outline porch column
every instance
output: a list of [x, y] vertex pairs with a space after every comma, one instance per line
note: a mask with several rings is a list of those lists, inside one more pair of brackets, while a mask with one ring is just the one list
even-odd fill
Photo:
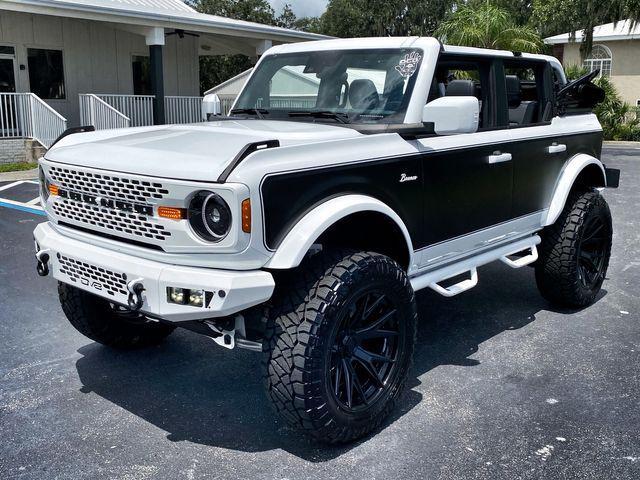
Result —
[[163, 47], [165, 43], [165, 36], [163, 28], [154, 27], [150, 29], [146, 36], [146, 43], [149, 47], [150, 57], [150, 63], [151, 87], [154, 98], [153, 105], [154, 125], [160, 125], [165, 124], [165, 99], [163, 75]]

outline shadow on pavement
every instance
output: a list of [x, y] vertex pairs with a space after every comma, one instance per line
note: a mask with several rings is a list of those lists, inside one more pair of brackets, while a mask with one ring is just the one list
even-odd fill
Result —
[[[289, 428], [275, 416], [263, 392], [259, 355], [245, 351], [224, 352], [210, 340], [192, 333], [178, 330], [162, 346], [137, 352], [118, 352], [94, 343], [83, 347], [78, 351], [84, 356], [75, 364], [85, 393], [92, 392], [167, 432], [170, 441], [184, 441], [248, 452], [282, 449], [308, 461], [321, 462], [333, 459], [352, 449], [358, 443], [340, 447], [328, 447], [317, 444]], [[388, 424], [392, 423], [419, 403], [423, 396], [413, 388], [429, 381], [428, 372], [441, 365], [476, 366], [480, 361], [470, 358], [484, 341], [504, 332], [521, 328], [534, 321], [536, 313], [550, 307], [537, 292], [532, 268], [513, 270], [495, 263], [480, 270], [480, 285], [470, 292], [453, 299], [446, 299], [430, 291], [418, 292], [420, 320], [413, 371], [409, 380], [407, 393]]]

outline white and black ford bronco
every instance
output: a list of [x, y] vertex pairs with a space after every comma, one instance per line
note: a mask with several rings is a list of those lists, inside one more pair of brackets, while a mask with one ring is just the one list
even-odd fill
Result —
[[583, 307], [595, 301], [605, 277], [611, 249], [612, 219], [600, 189], [617, 186], [620, 173], [601, 164], [602, 129], [591, 108], [603, 99], [603, 92], [591, 82], [597, 71], [568, 85], [560, 63], [554, 57], [441, 45], [434, 38], [386, 38], [323, 41], [273, 47], [261, 58], [228, 116], [210, 118], [207, 123], [88, 132], [64, 136], [40, 161], [41, 199], [49, 220], [35, 228], [38, 272], [58, 279], [61, 306], [72, 325], [90, 339], [119, 349], [157, 344], [179, 326], [207, 335], [222, 347], [261, 351], [267, 392], [276, 409], [286, 420], [325, 442], [349, 442], [379, 427], [401, 395], [412, 357], [417, 318], [415, 292], [426, 287], [450, 298], [477, 285], [479, 266], [499, 260], [514, 268], [532, 265], [541, 295], [558, 306]]

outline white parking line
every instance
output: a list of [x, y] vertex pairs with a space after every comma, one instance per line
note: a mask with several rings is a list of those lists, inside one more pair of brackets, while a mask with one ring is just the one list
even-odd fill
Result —
[[21, 180], [23, 181], [16, 181], [12, 183], [2, 186], [0, 186], [0, 191], [6, 190], [11, 188], [22, 184], [26, 182], [27, 181]]
[[[40, 215], [44, 215], [44, 209], [37, 203], [41, 202], [39, 197], [26, 202], [21, 202], [5, 198], [0, 198], [0, 207], [10, 208]], [[26, 183], [31, 184], [38, 184], [38, 181], [28, 180], [21, 180], [0, 187], [0, 192]]]
[[5, 204], [10, 206], [25, 207], [30, 209], [35, 210], [43, 211], [43, 208], [41, 206], [12, 200], [3, 198], [0, 198], [0, 205]]

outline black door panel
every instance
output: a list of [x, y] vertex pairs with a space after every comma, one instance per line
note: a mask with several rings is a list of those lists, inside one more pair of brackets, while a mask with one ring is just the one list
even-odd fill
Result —
[[441, 153], [429, 153], [423, 158], [424, 192], [424, 234], [420, 246], [428, 246], [506, 221], [510, 218], [513, 166], [511, 161], [489, 164], [489, 156], [498, 153], [510, 153], [508, 144], [486, 146], [478, 146]]
[[[262, 190], [266, 244], [268, 248], [275, 249], [297, 221], [316, 206], [334, 197], [351, 193], [369, 195], [385, 203], [399, 215], [405, 224], [413, 241], [421, 237], [422, 217], [422, 181], [420, 155], [405, 157], [285, 173], [269, 176], [263, 181]], [[404, 173], [405, 181], [400, 182]]]
[[[567, 160], [582, 152], [599, 158], [602, 134], [598, 132], [581, 134], [516, 141], [508, 147], [513, 153], [514, 166], [513, 217], [518, 217], [548, 208], [560, 173]], [[549, 153], [548, 148], [554, 145], [566, 145], [566, 152]]]

